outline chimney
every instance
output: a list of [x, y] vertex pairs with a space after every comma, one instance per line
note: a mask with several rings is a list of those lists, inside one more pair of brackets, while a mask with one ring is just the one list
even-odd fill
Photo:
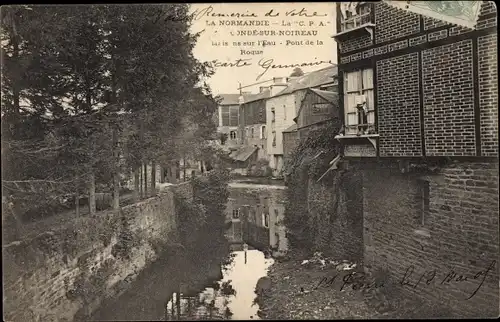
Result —
[[283, 77], [274, 77], [273, 80], [273, 85], [270, 86], [271, 93], [271, 96], [277, 95], [277, 94], [285, 89], [288, 85], [285, 81], [287, 79]]
[[265, 91], [269, 89], [269, 87], [265, 86], [260, 86], [259, 89], [259, 93], [263, 93]]
[[273, 85], [280, 85], [286, 83], [285, 80], [285, 78], [283, 77], [274, 77], [273, 80]]

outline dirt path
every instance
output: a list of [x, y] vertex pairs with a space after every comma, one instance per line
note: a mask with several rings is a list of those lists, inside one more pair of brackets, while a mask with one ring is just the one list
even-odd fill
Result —
[[339, 273], [334, 269], [306, 268], [301, 264], [301, 260], [296, 259], [285, 262], [278, 261], [271, 267], [268, 275], [271, 279], [271, 289], [259, 299], [262, 319], [347, 319], [380, 318], [385, 316], [374, 311], [365, 304], [361, 292], [352, 290], [352, 288], [346, 287], [341, 291], [343, 275], [348, 273], [341, 273], [329, 287], [316, 287], [323, 278], [331, 278]]
[[[454, 317], [451, 312], [437, 305], [424, 304], [413, 299], [399, 296], [399, 292], [388, 284], [379, 288], [361, 289], [353, 287], [354, 283], [346, 283], [348, 275], [354, 272], [361, 274], [362, 270], [360, 267], [347, 271], [339, 271], [333, 267], [322, 268], [318, 266], [310, 266], [301, 264], [307, 257], [298, 255], [287, 261], [276, 261], [270, 268], [268, 276], [271, 280], [271, 287], [264, 295], [258, 296], [257, 301], [260, 307], [259, 316], [263, 319], [277, 320], [282, 319], [399, 319]], [[386, 294], [392, 294], [390, 298]]]

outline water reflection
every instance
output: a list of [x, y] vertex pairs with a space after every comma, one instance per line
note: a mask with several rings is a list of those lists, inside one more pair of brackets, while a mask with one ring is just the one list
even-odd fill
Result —
[[[143, 271], [131, 287], [120, 296], [106, 300], [90, 319], [96, 321], [176, 320], [225, 319], [239, 320], [257, 319], [258, 306], [253, 303], [256, 296], [255, 289], [258, 279], [266, 275], [268, 267], [274, 262], [269, 255], [277, 256], [288, 248], [284, 228], [281, 223], [284, 213], [285, 190], [281, 187], [250, 184], [230, 186], [230, 198], [226, 210], [227, 238], [232, 244], [227, 248], [227, 242], [221, 235], [223, 247], [215, 247], [217, 240], [210, 242], [207, 248], [200, 252], [206, 256], [183, 254], [175, 254], [164, 256]], [[244, 251], [244, 243], [248, 244], [248, 251]], [[228, 254], [231, 260], [225, 261]], [[219, 239], [219, 234], [213, 238]]]
[[[267, 275], [267, 270], [274, 260], [270, 256], [278, 256], [287, 251], [288, 245], [285, 229], [282, 222], [285, 210], [285, 191], [283, 186], [251, 184], [245, 183], [245, 185], [239, 184], [230, 185], [230, 195], [226, 209], [227, 238], [231, 244], [231, 250], [232, 260], [226, 265], [222, 267], [222, 277], [218, 281], [204, 284], [204, 289], [196, 293], [196, 287], [190, 292], [182, 283], [179, 291], [173, 294], [166, 306], [165, 320], [179, 320], [228, 319], [237, 320], [260, 319], [257, 314], [259, 306], [253, 302], [256, 296], [255, 289], [258, 280], [262, 277]], [[193, 288], [192, 282], [186, 282]]]
[[288, 248], [288, 242], [286, 238], [286, 232], [283, 224], [283, 220], [285, 211], [285, 191], [282, 186], [262, 185], [252, 185], [252, 187], [242, 187], [235, 185], [230, 188], [230, 196], [226, 210], [226, 220], [229, 225], [226, 235], [229, 241], [233, 243], [246, 243], [260, 250], [267, 252], [271, 252], [273, 256], [278, 256], [283, 254]]
[[260, 319], [257, 315], [258, 310], [258, 306], [253, 303], [256, 296], [255, 289], [258, 279], [266, 275], [269, 267], [273, 261], [272, 259], [266, 259], [263, 253], [259, 250], [251, 249], [247, 251], [240, 250], [231, 252], [234, 256], [231, 264], [226, 267], [223, 271], [223, 278], [209, 286], [194, 296], [182, 291], [183, 287], [181, 284], [180, 297], [178, 293], [174, 293], [165, 308], [166, 312], [165, 316], [166, 320], [190, 320], [194, 319], [198, 320], [203, 319], [219, 320], [228, 319], [238, 320], [247, 319]]

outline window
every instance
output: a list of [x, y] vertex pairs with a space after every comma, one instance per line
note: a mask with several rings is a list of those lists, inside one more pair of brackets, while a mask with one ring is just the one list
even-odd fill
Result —
[[273, 107], [271, 110], [271, 121], [274, 122], [275, 122], [275, 110]]
[[371, 22], [370, 4], [362, 2], [344, 2], [340, 4], [342, 17], [341, 18], [341, 26], [340, 32], [350, 30], [358, 27], [364, 24]]
[[230, 107], [228, 106], [221, 106], [220, 109], [221, 109], [222, 123], [221, 125], [224, 126], [229, 126], [230, 124]]
[[265, 139], [266, 137], [266, 126], [261, 126], [261, 133], [260, 137], [261, 139]]
[[236, 131], [230, 131], [230, 139], [236, 139]]
[[276, 147], [276, 133], [274, 130], [272, 133], [272, 146], [275, 147]]
[[269, 226], [269, 214], [267, 213], [263, 213], [262, 216], [262, 223], [264, 227], [268, 228]]
[[252, 127], [250, 131], [251, 131], [251, 136], [249, 137], [254, 138], [254, 128]]
[[256, 213], [254, 209], [252, 209], [250, 210], [249, 221], [251, 223], [255, 223], [256, 221], [256, 217], [255, 219]]
[[424, 226], [428, 217], [429, 213], [429, 209], [430, 193], [429, 181], [420, 179], [417, 181], [419, 189], [418, 194], [419, 211], [418, 218], [419, 224], [420, 226]]
[[232, 212], [232, 218], [234, 219], [238, 219], [240, 218], [240, 214], [239, 209], [233, 209]]
[[312, 107], [312, 114], [328, 114], [329, 109], [330, 105], [329, 103], [314, 103]]
[[374, 106], [373, 69], [364, 69], [350, 72], [344, 74], [344, 105], [346, 134], [357, 134], [374, 133], [375, 113]]
[[239, 107], [237, 106], [231, 106], [229, 109], [229, 126], [238, 126], [239, 122]]
[[286, 120], [287, 113], [286, 112], [286, 105], [283, 105], [284, 120]]

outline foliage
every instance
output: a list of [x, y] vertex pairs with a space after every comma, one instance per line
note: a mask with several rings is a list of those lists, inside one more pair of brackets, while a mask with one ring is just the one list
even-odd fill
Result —
[[339, 130], [339, 124], [335, 121], [331, 121], [322, 126], [310, 131], [306, 137], [302, 139], [292, 152], [290, 157], [287, 162], [287, 171], [293, 175], [299, 168], [304, 167], [310, 169], [309, 173], [313, 178], [318, 179], [327, 169], [325, 161], [329, 162], [332, 160], [331, 156], [335, 157], [339, 152], [339, 145], [335, 138]]
[[236, 291], [231, 284], [232, 281], [230, 280], [226, 281], [224, 281], [221, 285], [220, 293], [226, 296], [236, 295]]
[[136, 247], [140, 244], [139, 236], [132, 231], [129, 220], [125, 217], [125, 213], [122, 212], [121, 217], [121, 229], [117, 242], [113, 246], [111, 250], [111, 254], [116, 258], [123, 259], [130, 259], [131, 250]]
[[248, 169], [248, 173], [250, 176], [263, 177], [268, 177], [272, 175], [272, 170], [270, 166], [269, 165], [269, 161], [264, 159], [259, 159], [257, 160], [249, 163], [247, 169]]
[[296, 67], [290, 75], [290, 77], [292, 77], [303, 76], [304, 74], [304, 73], [301, 68], [297, 67]]
[[228, 134], [226, 133], [219, 133], [218, 139], [220, 140], [220, 144], [223, 145], [224, 145], [228, 138]]
[[178, 228], [180, 240], [185, 247], [189, 249], [197, 247], [196, 242], [196, 232], [200, 230], [206, 223], [207, 212], [205, 208], [202, 204], [192, 202], [180, 194], [175, 195], [176, 212], [179, 214], [178, 219]]
[[[214, 135], [215, 125], [212, 120], [217, 104], [204, 80], [214, 73], [209, 66], [196, 60], [192, 51], [199, 35], [189, 32], [193, 17], [188, 13], [189, 4], [131, 5], [67, 6], [9, 6], [2, 8], [2, 149], [2, 187], [16, 204], [58, 206], [79, 188], [79, 194], [85, 193], [90, 174], [95, 175], [98, 184], [109, 184], [117, 173], [126, 173], [151, 160], [160, 161], [179, 154], [177, 149], [188, 142], [184, 149], [193, 151], [190, 141], [183, 142], [177, 136], [188, 124], [192, 125], [194, 137], [205, 139]], [[171, 144], [174, 140], [181, 144]]]
[[[317, 210], [311, 209], [310, 198], [310, 189], [314, 189], [310, 184], [311, 180], [317, 181], [329, 167], [329, 163], [338, 153], [339, 146], [334, 138], [338, 133], [339, 127], [337, 123], [332, 121], [319, 128], [310, 131], [307, 137], [301, 140], [292, 153], [286, 165], [287, 170], [289, 174], [287, 178], [287, 206], [285, 212], [284, 222], [288, 230], [287, 236], [292, 247], [310, 249], [318, 244], [324, 244], [323, 238], [318, 233], [318, 228], [326, 224], [319, 221], [317, 217], [323, 217], [316, 214]], [[329, 176], [324, 178], [320, 184], [326, 185], [333, 179]], [[331, 213], [322, 215], [333, 215], [333, 208], [328, 204]]]
[[193, 189], [193, 199], [188, 200], [176, 194], [176, 204], [181, 235], [181, 241], [187, 250], [189, 257], [196, 259], [201, 257], [214, 258], [220, 262], [224, 262], [228, 253], [229, 247], [225, 238], [225, 209], [229, 195], [228, 184], [230, 177], [227, 170], [215, 170], [207, 176], [199, 177], [194, 178], [191, 182]]

